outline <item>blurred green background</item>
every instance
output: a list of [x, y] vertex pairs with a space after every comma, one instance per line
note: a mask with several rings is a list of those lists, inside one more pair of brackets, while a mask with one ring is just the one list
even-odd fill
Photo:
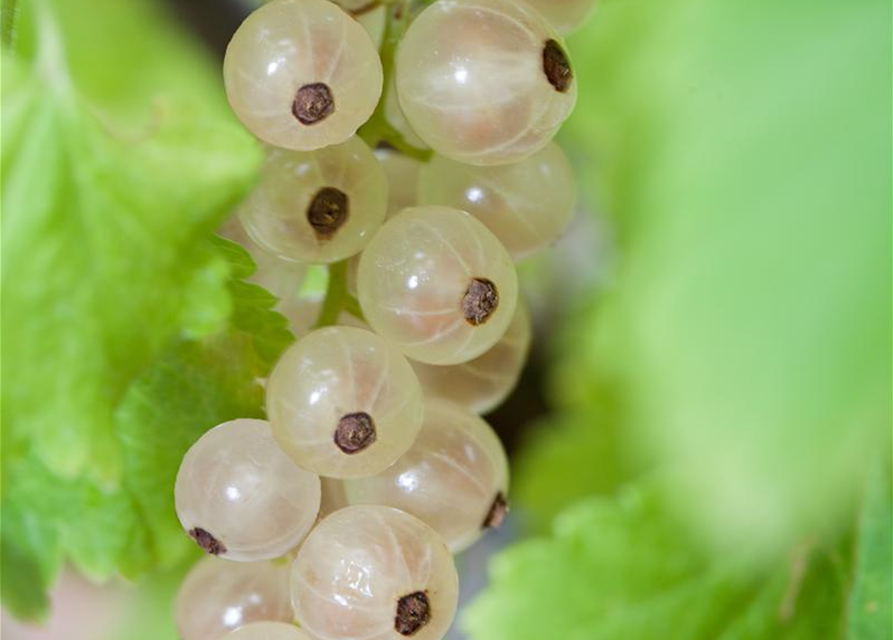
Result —
[[[536, 317], [535, 351], [519, 392], [491, 418], [512, 451], [514, 517], [510, 544], [490, 561], [489, 583], [463, 610], [456, 626], [472, 640], [671, 640], [882, 639], [891, 638], [891, 185], [891, 3], [883, 1], [601, 0], [589, 24], [568, 39], [581, 93], [559, 140], [574, 162], [582, 201], [575, 227], [554, 251], [520, 268]], [[221, 85], [219, 49], [242, 11], [231, 3], [133, 0], [22, 0], [4, 3], [4, 34], [0, 113], [2, 193], [2, 590], [4, 634], [27, 634], [10, 619], [48, 620], [50, 590], [66, 566], [51, 621], [67, 640], [175, 639], [169, 604], [179, 577], [195, 554], [174, 516], [172, 484], [181, 455], [203, 431], [222, 420], [260, 414], [262, 401], [255, 385], [290, 339], [272, 297], [242, 281], [252, 265], [213, 241], [213, 232], [252, 183], [261, 153], [228, 110]], [[75, 574], [113, 586], [90, 591]]]

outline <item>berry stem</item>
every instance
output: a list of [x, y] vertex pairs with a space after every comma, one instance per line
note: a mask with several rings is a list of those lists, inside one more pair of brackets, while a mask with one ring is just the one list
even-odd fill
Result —
[[329, 278], [322, 307], [313, 328], [319, 328], [337, 324], [338, 315], [344, 310], [361, 321], [365, 321], [361, 308], [356, 298], [349, 293], [347, 288], [348, 280], [348, 259], [328, 265]]
[[380, 51], [380, 55], [383, 69], [383, 86], [382, 95], [371, 118], [360, 129], [358, 134], [373, 149], [381, 143], [386, 143], [403, 154], [423, 162], [430, 158], [431, 151], [418, 148], [408, 143], [400, 132], [395, 129], [385, 118], [385, 108], [394, 70], [394, 60], [397, 47], [412, 19], [411, 2], [407, 0], [396, 0], [386, 5], [387, 11], [385, 30]]
[[329, 277], [325, 296], [321, 310], [314, 326], [318, 328], [336, 324], [337, 318], [344, 307], [346, 299], [349, 295], [347, 291], [347, 277], [348, 263], [346, 259], [329, 265], [328, 270]]

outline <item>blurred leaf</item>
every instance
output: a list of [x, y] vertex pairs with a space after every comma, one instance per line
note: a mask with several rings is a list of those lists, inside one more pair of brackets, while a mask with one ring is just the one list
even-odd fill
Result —
[[34, 557], [21, 549], [15, 535], [9, 531], [15, 527], [10, 527], [7, 519], [0, 533], [0, 555], [3, 561], [3, 571], [0, 575], [0, 597], [7, 608], [23, 618], [41, 620], [49, 609], [49, 601], [41, 574], [41, 569]]
[[623, 480], [633, 477], [635, 468], [622, 449], [622, 438], [616, 431], [616, 422], [609, 405], [593, 403], [587, 407], [548, 418], [531, 425], [522, 448], [513, 463], [512, 502], [519, 506], [524, 517], [530, 519], [525, 524], [534, 531], [548, 530], [555, 515], [580, 499], [595, 495], [611, 494]]
[[[263, 388], [259, 381], [266, 376], [280, 354], [293, 340], [284, 317], [272, 310], [278, 299], [257, 286], [235, 278], [230, 283], [234, 307], [228, 331], [197, 341], [178, 340], [169, 346], [156, 363], [130, 389], [116, 414], [119, 437], [125, 451], [127, 473], [124, 483], [140, 512], [152, 515], [145, 523], [152, 546], [154, 563], [170, 567], [195, 546], [184, 534], [175, 514], [173, 488], [177, 470], [186, 451], [205, 431], [219, 423], [240, 417], [263, 417]], [[248, 276], [253, 269], [247, 252], [228, 240], [216, 239], [233, 262], [234, 272]], [[126, 575], [157, 566], [121, 566]]]
[[577, 378], [610, 377], [621, 390], [621, 431], [675, 467], [670, 483], [676, 508], [699, 520], [721, 546], [760, 541], [768, 553], [779, 553], [805, 532], [841, 527], [859, 489], [866, 453], [878, 447], [888, 451], [891, 398], [891, 114], [890, 5], [882, 0], [798, 2], [677, 0], [661, 3], [604, 0], [589, 27], [571, 41], [581, 92], [577, 111], [565, 131], [565, 143], [604, 179], [581, 179], [582, 188], [600, 187], [619, 231], [621, 261], [616, 286], [604, 307], [591, 313], [589, 329], [576, 337]]
[[[52, 582], [66, 556], [84, 574], [100, 581], [118, 572], [130, 577], [176, 565], [196, 550], [177, 522], [173, 501], [173, 484], [183, 454], [203, 433], [220, 422], [240, 417], [262, 417], [263, 390], [258, 380], [267, 375], [279, 353], [292, 341], [285, 318], [272, 310], [277, 300], [259, 287], [234, 279], [229, 284], [233, 308], [226, 330], [197, 339], [175, 338], [151, 366], [129, 387], [115, 414], [115, 443], [123, 452], [124, 480], [117, 489], [102, 488], [86, 477], [68, 479], [54, 474], [34, 457], [14, 461], [15, 469], [4, 487], [2, 513], [5, 556], [9, 540], [16, 563], [3, 567], [4, 602], [15, 615], [32, 618], [42, 616], [47, 603], [41, 594]], [[236, 245], [217, 238], [216, 243], [231, 262], [233, 272], [249, 276], [253, 268], [247, 253]]]
[[[49, 472], [77, 483], [85, 476], [111, 490], [120, 481], [123, 460], [114, 435], [113, 414], [128, 387], [173, 335], [203, 335], [221, 328], [229, 311], [225, 263], [204, 241], [252, 180], [259, 156], [256, 143], [226, 113], [219, 89], [212, 93], [209, 82], [196, 80], [211, 70], [196, 48], [165, 45], [182, 36], [146, 1], [68, 0], [27, 3], [21, 21], [19, 56], [4, 52], [2, 172], [3, 240], [3, 384], [4, 459], [23, 459], [34, 453]], [[115, 91], [126, 93], [137, 90], [142, 102], [112, 100]], [[168, 78], [180, 78], [171, 85], [189, 93], [170, 92]], [[18, 462], [3, 469], [7, 475], [18, 473]]]
[[96, 640], [182, 640], [176, 629], [174, 617], [174, 603], [176, 594], [185, 574], [184, 567], [177, 570], [158, 574], [152, 574], [149, 579], [141, 581], [128, 599], [126, 609], [121, 617], [124, 622], [116, 629]]
[[463, 622], [473, 640], [541, 640], [546, 637], [567, 640], [753, 640], [810, 640], [839, 637], [845, 611], [848, 562], [844, 544], [829, 548], [814, 541], [800, 545], [787, 563], [761, 566], [744, 550], [714, 560], [684, 526], [675, 520], [653, 488], [632, 489], [617, 499], [591, 499], [565, 512], [555, 522], [554, 537], [521, 543], [497, 556], [491, 566], [491, 588], [469, 608]]
[[859, 520], [853, 586], [849, 607], [848, 637], [857, 640], [889, 640], [893, 631], [893, 614], [890, 609], [893, 604], [893, 574], [890, 569], [893, 564], [893, 512], [891, 508], [891, 491], [889, 474], [882, 465], [874, 465], [864, 497], [864, 503]]

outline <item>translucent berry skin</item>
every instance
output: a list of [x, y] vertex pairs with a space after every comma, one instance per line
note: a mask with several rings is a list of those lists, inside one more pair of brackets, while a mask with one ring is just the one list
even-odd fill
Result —
[[571, 166], [562, 150], [553, 142], [535, 154], [515, 164], [489, 167], [471, 166], [452, 161], [442, 156], [434, 156], [420, 171], [418, 193], [420, 204], [436, 204], [458, 208], [470, 213], [486, 225], [500, 240], [515, 260], [524, 258], [548, 246], [564, 232], [574, 213], [576, 189]]
[[[340, 478], [372, 476], [396, 461], [411, 445], [421, 425], [422, 413], [421, 388], [409, 364], [396, 348], [372, 332], [353, 327], [337, 326], [317, 330], [304, 337], [287, 350], [274, 368], [267, 385], [267, 411], [277, 442], [302, 467], [328, 477]], [[341, 436], [364, 435], [356, 441], [345, 441]]]
[[[336, 5], [325, 0], [274, 0], [253, 12], [236, 31], [228, 45], [224, 61], [224, 81], [229, 102], [237, 116], [254, 135], [272, 145], [294, 150], [311, 150], [346, 141], [370, 117], [380, 97], [383, 79], [381, 63], [372, 39], [362, 26]], [[311, 111], [302, 111], [302, 104]]]
[[565, 49], [559, 36], [543, 17], [523, 3], [506, 0], [438, 0], [425, 9], [411, 25], [399, 47], [396, 59], [396, 79], [400, 105], [412, 129], [439, 154], [464, 163], [487, 165], [515, 162], [534, 153], [548, 143], [573, 109], [577, 90]]
[[176, 598], [175, 609], [176, 626], [182, 640], [217, 640], [230, 631], [256, 621], [272, 621], [291, 622], [294, 616], [290, 601], [288, 566], [268, 561], [244, 563], [234, 563], [207, 556], [194, 565], [181, 585]]
[[276, 446], [268, 423], [260, 420], [239, 419], [221, 424], [204, 434], [185, 454], [177, 475], [175, 487], [175, 504], [178, 517], [185, 530], [208, 552], [230, 560], [252, 562], [280, 557], [298, 545], [313, 524], [319, 511], [320, 483], [318, 476], [299, 467]]
[[[513, 316], [517, 301], [517, 277], [510, 257], [498, 240], [483, 224], [465, 212], [450, 208], [429, 206], [406, 209], [387, 221], [375, 236], [361, 256], [357, 277], [357, 292], [366, 320], [376, 332], [396, 344], [411, 358], [431, 364], [455, 364], [473, 359], [492, 347], [504, 334]], [[482, 281], [489, 282], [498, 294], [497, 305], [485, 317], [469, 318], [466, 303]]]
[[407, 118], [400, 104], [399, 100], [395, 74], [391, 74], [388, 87], [385, 95], [384, 114], [387, 121], [398, 132], [402, 135], [405, 142], [419, 149], [428, 149], [429, 145], [414, 131]]
[[[440, 537], [426, 524], [414, 517], [398, 510], [382, 506], [353, 506], [339, 510], [321, 522], [303, 545], [291, 568], [292, 603], [301, 626], [311, 635], [322, 640], [403, 640], [410, 635], [415, 640], [438, 640], [444, 636], [455, 614], [458, 591], [458, 580], [452, 557]], [[423, 594], [427, 602], [427, 622], [410, 633], [397, 631], [400, 600], [414, 594]]]
[[[289, 328], [295, 339], [300, 339], [313, 331], [323, 303], [323, 299], [316, 297], [300, 297], [288, 305], [280, 305], [279, 312], [286, 317], [289, 323]], [[368, 330], [369, 326], [346, 311], [342, 311], [337, 317], [336, 324], [360, 328]]]
[[[328, 263], [344, 259], [361, 251], [385, 218], [388, 194], [387, 179], [383, 169], [368, 146], [360, 138], [355, 137], [342, 144], [311, 152], [271, 150], [264, 165], [259, 183], [240, 207], [239, 216], [249, 236], [264, 249], [284, 259], [304, 263]], [[337, 214], [330, 218], [331, 210], [325, 209], [326, 198], [337, 200], [328, 204], [337, 207]]]
[[388, 149], [376, 149], [374, 153], [384, 171], [388, 186], [388, 203], [386, 217], [391, 217], [405, 208], [415, 206], [418, 201], [418, 189], [420, 170], [425, 165], [417, 160], [394, 150]]
[[505, 500], [508, 490], [508, 466], [505, 452], [498, 437], [484, 420], [464, 407], [440, 399], [429, 399], [425, 404], [425, 417], [422, 430], [410, 450], [393, 465], [374, 477], [343, 483], [349, 504], [380, 504], [400, 509], [417, 517], [435, 529], [453, 553], [458, 553], [472, 544], [487, 530], [490, 511], [499, 498]]
[[250, 255], [255, 264], [255, 271], [248, 277], [246, 281], [259, 285], [277, 297], [280, 301], [276, 308], [280, 310], [291, 304], [295, 304], [298, 299], [299, 290], [306, 271], [306, 265], [284, 259], [266, 250], [251, 239], [244, 229], [238, 216], [234, 215], [227, 220], [219, 231], [220, 235], [242, 246]]
[[219, 640], [314, 640], [301, 629], [293, 624], [289, 624], [282, 622], [256, 622], [240, 628], [225, 635]]
[[[375, 149], [375, 155], [386, 174], [388, 186], [388, 202], [386, 219], [392, 217], [404, 209], [416, 205], [418, 200], [418, 190], [419, 174], [422, 163], [399, 152], [389, 149]], [[348, 265], [348, 291], [356, 297], [356, 282], [360, 256], [359, 253], [350, 259]]]
[[529, 315], [525, 306], [519, 301], [514, 317], [504, 336], [484, 354], [468, 362], [449, 366], [430, 365], [414, 361], [410, 362], [422, 386], [423, 394], [427, 397], [437, 397], [449, 400], [479, 414], [485, 414], [500, 405], [515, 387], [526, 361], [531, 340], [531, 329]]
[[348, 504], [344, 489], [344, 481], [339, 479], [331, 478], [321, 478], [322, 490], [322, 497], [319, 518], [322, 519], [334, 512], [349, 505]]
[[570, 33], [585, 23], [590, 16], [596, 4], [596, 0], [527, 0], [527, 3], [535, 9], [562, 34]]
[[348, 11], [360, 23], [370, 36], [377, 50], [380, 49], [384, 35], [387, 16], [387, 7], [382, 5], [365, 11], [363, 7], [367, 7], [372, 3], [367, 3], [356, 12]]

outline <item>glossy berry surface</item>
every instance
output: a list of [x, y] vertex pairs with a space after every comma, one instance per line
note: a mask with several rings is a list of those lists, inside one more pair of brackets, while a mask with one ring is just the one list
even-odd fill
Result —
[[450, 208], [429, 206], [406, 209], [386, 222], [361, 256], [357, 278], [357, 293], [367, 321], [376, 332], [396, 344], [411, 358], [433, 364], [455, 364], [473, 359], [494, 345], [504, 334], [513, 316], [517, 301], [517, 277], [510, 257], [498, 240], [483, 224], [465, 212]]
[[267, 561], [235, 563], [207, 556], [194, 565], [184, 580], [177, 594], [175, 605], [175, 616], [178, 632], [183, 640], [217, 640], [229, 631], [256, 621], [273, 621], [290, 622], [294, 617], [290, 601], [287, 565]]
[[386, 175], [370, 149], [356, 136], [344, 143], [309, 152], [270, 150], [262, 170], [259, 183], [240, 207], [239, 214], [246, 231], [258, 245], [281, 258], [301, 263], [327, 263], [344, 259], [361, 251], [385, 218], [388, 189]]
[[438, 0], [422, 12], [413, 22], [400, 45], [397, 56], [397, 86], [400, 105], [412, 129], [439, 154], [461, 162], [488, 165], [515, 162], [532, 154], [547, 144], [573, 109], [577, 90], [570, 62], [560, 37], [541, 15], [523, 3], [506, 0]]
[[275, 146], [296, 150], [311, 150], [346, 141], [370, 117], [381, 95], [383, 77], [381, 63], [372, 39], [362, 26], [336, 5], [325, 0], [274, 0], [254, 11], [237, 30], [228, 45], [224, 61], [224, 82], [231, 107], [246, 128], [263, 141]]
[[484, 414], [500, 405], [514, 388], [526, 361], [531, 341], [531, 330], [529, 314], [525, 306], [519, 302], [514, 317], [505, 334], [496, 344], [483, 354], [470, 361], [455, 365], [431, 365], [414, 361], [410, 362], [422, 386], [423, 393], [428, 397], [438, 397], [449, 400], [479, 414]]
[[426, 402], [423, 428], [410, 450], [393, 465], [374, 477], [345, 482], [345, 491], [349, 504], [381, 504], [398, 508], [419, 518], [434, 528], [455, 554], [474, 543], [488, 528], [499, 526], [507, 508], [508, 464], [501, 442], [487, 423], [471, 411], [447, 401], [434, 399]]
[[591, 14], [596, 4], [596, 0], [527, 0], [527, 4], [535, 9], [562, 34], [570, 33], [583, 24]]
[[257, 622], [238, 629], [224, 636], [221, 640], [314, 640], [301, 629], [293, 624], [288, 624], [281, 622]]
[[562, 150], [553, 142], [521, 162], [507, 165], [487, 167], [472, 166], [456, 162], [441, 156], [434, 156], [420, 171], [418, 190], [420, 203], [450, 206], [469, 212], [486, 225], [500, 240], [515, 260], [529, 256], [555, 242], [565, 230], [573, 215], [576, 190], [571, 166]]
[[397, 460], [411, 445], [421, 425], [422, 413], [421, 390], [415, 375], [407, 361], [396, 348], [372, 332], [353, 327], [337, 326], [316, 330], [297, 342], [285, 352], [274, 368], [267, 385], [267, 410], [277, 442], [299, 465], [327, 477], [362, 477], [379, 472]]
[[401, 640], [410, 636], [415, 640], [441, 640], [455, 615], [458, 593], [457, 575], [452, 557], [444, 543], [430, 527], [418, 519], [401, 511], [383, 506], [352, 506], [337, 511], [318, 525], [301, 548], [292, 566], [291, 580], [292, 602], [301, 627], [320, 640]]
[[251, 419], [239, 419], [221, 424], [204, 434], [188, 451], [182, 461], [175, 483], [175, 504], [177, 514], [184, 529], [207, 553], [231, 560], [253, 561], [277, 558], [297, 546], [316, 520], [320, 501], [320, 482], [318, 476], [299, 467], [276, 446], [268, 422]]

